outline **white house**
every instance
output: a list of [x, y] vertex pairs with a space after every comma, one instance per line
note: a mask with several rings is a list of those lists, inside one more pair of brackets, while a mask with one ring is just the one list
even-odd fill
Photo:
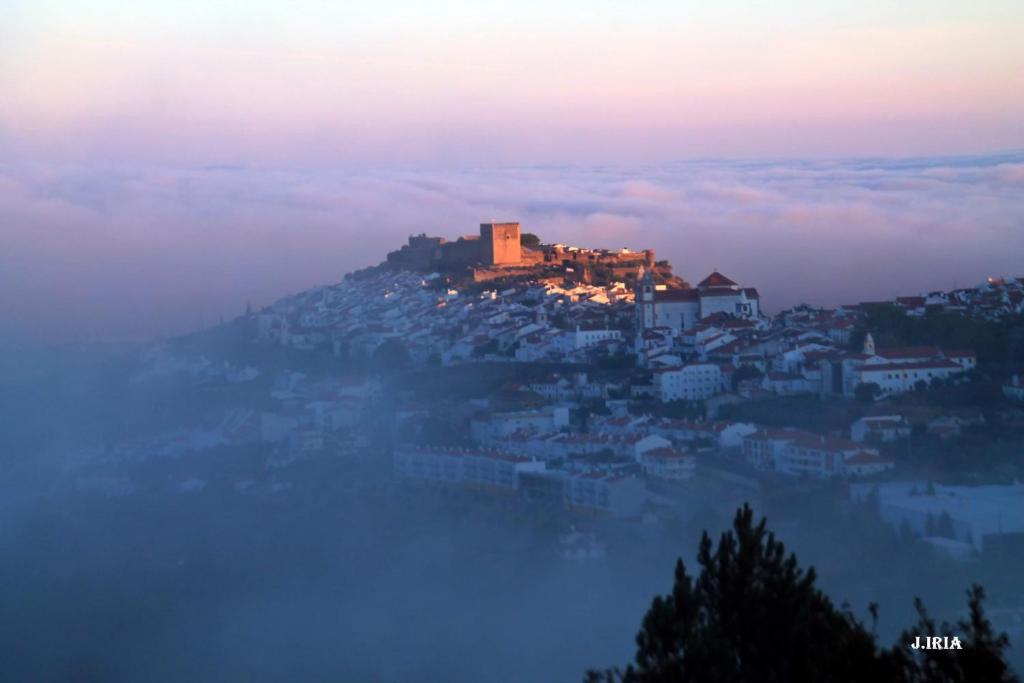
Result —
[[901, 415], [887, 415], [860, 418], [851, 425], [850, 432], [850, 438], [854, 441], [860, 443], [882, 443], [892, 441], [910, 436], [912, 428], [909, 422]]
[[670, 440], [658, 435], [653, 434], [645, 436], [637, 435], [642, 437], [633, 444], [633, 454], [638, 461], [642, 461], [643, 455], [647, 452], [659, 449], [671, 448], [672, 444]]
[[556, 339], [556, 344], [560, 351], [565, 353], [591, 347], [607, 341], [621, 341], [624, 337], [620, 330], [601, 328], [586, 328], [577, 324], [575, 331], [562, 332]]
[[565, 482], [566, 507], [572, 511], [589, 515], [624, 517], [639, 515], [647, 499], [646, 488], [643, 481], [633, 476], [601, 472], [588, 472], [568, 475]]
[[976, 360], [975, 353], [968, 351], [944, 351], [937, 347], [902, 347], [876, 350], [873, 338], [869, 333], [865, 339], [862, 353], [819, 359], [819, 369], [822, 393], [854, 396], [858, 384], [877, 383], [882, 391], [882, 396], [894, 395], [915, 389], [919, 382], [927, 384], [936, 379], [945, 379], [965, 372], [975, 367]]
[[654, 372], [655, 389], [657, 394], [662, 402], [678, 400], [697, 401], [707, 399], [721, 392], [722, 384], [722, 377], [721, 368], [716, 363], [693, 363], [683, 367], [663, 370]]
[[693, 478], [696, 472], [696, 461], [695, 457], [685, 452], [669, 448], [654, 448], [643, 453], [641, 462], [644, 472], [653, 477], [677, 481], [683, 481]]
[[398, 475], [409, 478], [489, 490], [497, 492], [514, 493], [518, 487], [520, 474], [526, 472], [544, 472], [546, 467], [544, 462], [499, 451], [405, 446], [397, 448], [394, 454], [394, 469]]
[[1002, 389], [1004, 395], [1008, 398], [1019, 401], [1024, 401], [1024, 383], [1020, 374], [1014, 374], [1003, 384]]
[[535, 410], [504, 412], [497, 412], [471, 419], [471, 436], [479, 442], [486, 442], [496, 439], [500, 439], [516, 432], [541, 433], [557, 431], [569, 425], [569, 409], [564, 406], [548, 406]]
[[806, 476], [818, 478], [828, 478], [836, 476], [865, 476], [892, 468], [895, 464], [881, 458], [877, 450], [845, 439], [797, 430], [769, 430], [765, 429], [744, 437], [744, 455], [748, 463], [759, 469], [772, 470], [791, 476]]
[[868, 362], [861, 365], [856, 374], [858, 384], [876, 383], [880, 388], [883, 396], [904, 393], [915, 389], [920, 381], [927, 385], [934, 379], [945, 379], [962, 373], [964, 369], [960, 364], [941, 358], [932, 360], [906, 363], [876, 363]]

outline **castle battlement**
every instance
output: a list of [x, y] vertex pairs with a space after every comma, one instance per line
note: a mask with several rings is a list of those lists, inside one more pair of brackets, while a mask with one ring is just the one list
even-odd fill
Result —
[[394, 268], [423, 272], [430, 271], [471, 275], [477, 281], [532, 275], [561, 277], [567, 280], [589, 283], [598, 282], [633, 282], [640, 267], [659, 272], [663, 278], [671, 278], [671, 266], [666, 263], [656, 263], [654, 250], [635, 251], [628, 249], [595, 249], [553, 244], [541, 244], [523, 248], [521, 227], [518, 222], [490, 222], [480, 224], [478, 234], [462, 236], [453, 241], [423, 233], [409, 237], [406, 245], [387, 254], [387, 265]]
[[444, 238], [429, 236], [423, 233], [409, 237], [407, 245], [387, 255], [387, 263], [392, 266], [416, 270], [428, 269], [455, 270], [478, 266], [517, 266], [523, 263], [520, 224], [516, 222], [481, 223], [478, 235], [463, 236], [452, 242], [448, 242]]

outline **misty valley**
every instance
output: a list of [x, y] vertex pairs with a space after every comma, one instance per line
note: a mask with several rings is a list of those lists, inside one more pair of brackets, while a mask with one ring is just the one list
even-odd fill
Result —
[[[672, 586], [675, 562], [708, 572], [712, 544], [751, 533], [737, 512], [747, 506], [817, 579], [819, 606], [883, 644], [898, 641], [916, 617], [915, 596], [938, 619], [954, 622], [965, 613], [969, 586], [984, 586], [986, 619], [1011, 638], [1006, 657], [1019, 671], [1024, 603], [1019, 581], [1024, 533], [1020, 484], [1024, 418], [1015, 368], [1024, 349], [1020, 280], [994, 280], [972, 289], [829, 309], [800, 306], [770, 317], [757, 309], [759, 293], [715, 272], [693, 287], [652, 253], [550, 248], [504, 224], [516, 248], [468, 240], [448, 250], [413, 240], [388, 262], [191, 334], [148, 345], [46, 349], [15, 345], [3, 357], [3, 500], [0, 548], [2, 678], [29, 681], [564, 681], [597, 676], [634, 658], [634, 638]], [[608, 672], [608, 680], [647, 680], [641, 669]]]

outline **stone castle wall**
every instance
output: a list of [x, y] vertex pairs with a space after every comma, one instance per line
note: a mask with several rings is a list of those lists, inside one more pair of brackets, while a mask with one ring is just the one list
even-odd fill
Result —
[[518, 264], [522, 261], [520, 223], [485, 223], [480, 225], [482, 263], [486, 265], [505, 265]]
[[502, 274], [501, 270], [545, 267], [565, 270], [566, 276], [583, 282], [600, 281], [631, 281], [641, 265], [649, 269], [655, 268], [655, 252], [651, 250], [638, 251], [567, 248], [561, 245], [542, 245], [534, 249], [521, 247], [521, 225], [515, 222], [495, 223], [480, 223], [479, 235], [464, 236], [453, 242], [423, 234], [410, 237], [407, 245], [388, 254], [387, 263], [394, 267], [421, 271], [434, 270], [446, 272], [473, 270], [475, 279], [487, 279], [508, 276], [509, 272]]
[[490, 266], [520, 265], [523, 261], [519, 223], [486, 223], [480, 225], [480, 234], [462, 237], [451, 243], [439, 237], [432, 237], [422, 234], [409, 237], [408, 245], [387, 254], [387, 263], [396, 267], [418, 270], [434, 268], [440, 270], [458, 270], [477, 265]]

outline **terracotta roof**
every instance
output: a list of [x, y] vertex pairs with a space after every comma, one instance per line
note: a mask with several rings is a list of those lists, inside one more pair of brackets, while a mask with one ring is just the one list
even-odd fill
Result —
[[654, 291], [654, 298], [655, 302], [698, 302], [699, 292], [693, 289], [666, 289], [668, 290]]
[[722, 274], [715, 271], [700, 282], [697, 286], [698, 288], [711, 287], [732, 287], [737, 286], [737, 283]]
[[644, 458], [654, 458], [664, 460], [678, 460], [691, 458], [694, 457], [685, 452], [665, 447], [661, 447], [646, 451], [643, 455]]
[[939, 347], [927, 346], [920, 346], [916, 347], [897, 347], [876, 349], [875, 355], [885, 358], [891, 359], [898, 358], [931, 358], [939, 355], [940, 351]]
[[905, 363], [867, 364], [861, 366], [859, 370], [863, 373], [885, 371], [885, 372], [921, 369], [960, 369], [961, 365], [945, 359], [937, 359], [928, 361]]
[[843, 438], [816, 434], [805, 432], [797, 432], [793, 442], [797, 447], [812, 450], [838, 452], [853, 450], [861, 447], [859, 444]]
[[849, 465], [882, 464], [890, 464], [890, 461], [884, 459], [878, 455], [865, 451], [860, 451], [849, 457], [844, 460], [844, 464]]

